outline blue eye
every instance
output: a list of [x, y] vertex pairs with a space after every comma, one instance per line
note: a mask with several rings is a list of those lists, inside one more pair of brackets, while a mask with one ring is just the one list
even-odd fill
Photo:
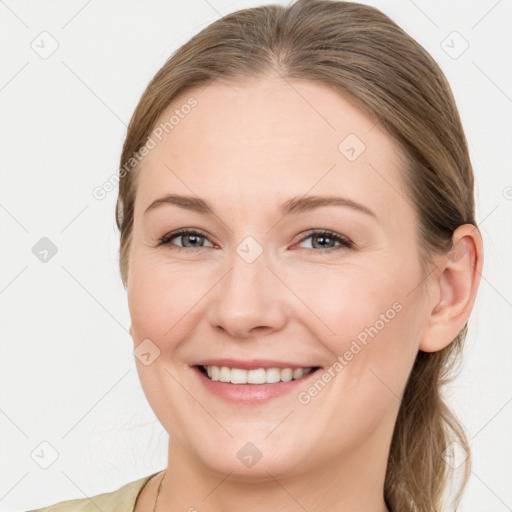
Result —
[[[303, 242], [308, 239], [317, 240], [317, 247], [312, 249], [306, 248], [308, 252], [325, 252], [330, 249], [336, 249], [342, 247], [349, 249], [353, 249], [355, 245], [351, 240], [344, 236], [327, 230], [319, 230], [315, 231], [311, 231], [298, 242]], [[179, 250], [188, 249], [200, 249], [205, 247], [204, 242], [208, 238], [200, 232], [192, 229], [183, 229], [168, 234], [161, 238], [158, 245], [172, 245]], [[177, 238], [181, 239], [182, 245], [178, 245], [171, 242]], [[338, 243], [338, 246], [330, 246], [330, 242]], [[185, 246], [190, 243], [192, 246]], [[319, 248], [323, 250], [314, 250]]]
[[[316, 240], [320, 241], [320, 247], [324, 249], [335, 249], [338, 247], [329, 246], [329, 242], [338, 242], [343, 247], [350, 249], [352, 249], [354, 246], [353, 242], [346, 237], [333, 232], [331, 231], [322, 230], [318, 231], [313, 231], [299, 241], [302, 242], [308, 239]], [[313, 249], [306, 249], [309, 251], [320, 252]]]
[[188, 248], [195, 249], [204, 247], [205, 246], [197, 241], [201, 239], [207, 240], [206, 237], [199, 232], [194, 230], [183, 229], [172, 233], [170, 233], [161, 238], [159, 245], [168, 244], [173, 245], [177, 244], [171, 244], [171, 240], [178, 238], [182, 239], [182, 243], [197, 243], [196, 247], [192, 246], [191, 247], [177, 246], [178, 249], [186, 249]]

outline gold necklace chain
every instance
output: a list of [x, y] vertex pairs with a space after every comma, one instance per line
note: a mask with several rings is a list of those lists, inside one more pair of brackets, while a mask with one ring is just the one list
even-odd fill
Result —
[[160, 493], [161, 488], [166, 475], [166, 469], [164, 472], [164, 475], [162, 479], [158, 488], [157, 494], [154, 507], [153, 512], [156, 512], [157, 504]]

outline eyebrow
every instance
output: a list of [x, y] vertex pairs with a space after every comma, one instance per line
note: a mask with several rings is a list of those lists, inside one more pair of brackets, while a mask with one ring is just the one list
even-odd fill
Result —
[[[377, 217], [375, 213], [367, 207], [350, 199], [336, 196], [300, 196], [292, 198], [280, 205], [279, 210], [280, 215], [285, 216], [292, 214], [297, 214], [312, 210], [324, 206], [338, 206], [347, 207], [374, 217]], [[184, 209], [207, 215], [215, 215], [214, 210], [207, 201], [193, 196], [189, 196], [170, 194], [155, 200], [146, 208], [144, 214], [162, 205], [167, 204], [175, 205]]]

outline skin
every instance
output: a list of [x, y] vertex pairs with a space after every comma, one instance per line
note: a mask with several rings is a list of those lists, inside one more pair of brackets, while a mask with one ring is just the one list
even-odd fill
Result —
[[[164, 121], [192, 95], [199, 103], [143, 160], [137, 191], [127, 290], [134, 347], [149, 337], [161, 353], [148, 367], [136, 359], [140, 379], [149, 403], [169, 436], [168, 466], [157, 510], [239, 511], [241, 504], [246, 512], [266, 510], [295, 511], [301, 506], [311, 512], [346, 510], [384, 512], [383, 486], [390, 442], [402, 394], [418, 350], [437, 351], [448, 345], [467, 321], [474, 303], [482, 265], [482, 241], [477, 227], [462, 225], [453, 233], [459, 257], [437, 257], [435, 272], [423, 280], [416, 236], [417, 218], [401, 180], [399, 151], [391, 137], [343, 97], [320, 84], [269, 77], [236, 84], [216, 83], [184, 93], [160, 117]], [[300, 404], [294, 391], [260, 405], [232, 404], [208, 393], [189, 366], [206, 357], [268, 358], [327, 368], [351, 346], [351, 341], [397, 302], [403, 307], [307, 405]], [[343, 196], [371, 208], [376, 218], [346, 207], [327, 206], [285, 217], [278, 214], [277, 206], [293, 196], [328, 195]], [[211, 203], [217, 215], [208, 216], [168, 204], [143, 213], [150, 203], [168, 193], [198, 196]], [[349, 161], [337, 147], [350, 132], [357, 135], [367, 148], [355, 161]], [[135, 510], [153, 510], [162, 472], [145, 485]], [[332, 240], [324, 247], [318, 237], [306, 237], [308, 230], [329, 230], [349, 238], [358, 247], [351, 250]], [[246, 236], [253, 236], [264, 252], [249, 264], [235, 250]], [[256, 445], [263, 457], [251, 468], [242, 464], [235, 454], [249, 441]], [[207, 238], [176, 237], [166, 245], [158, 245], [159, 238], [180, 228], [196, 228]]]

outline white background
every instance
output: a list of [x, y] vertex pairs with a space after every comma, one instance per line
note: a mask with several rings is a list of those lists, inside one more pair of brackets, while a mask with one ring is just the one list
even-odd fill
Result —
[[[190, 0], [186, 2], [69, 0], [58, 2], [2, 0], [0, 4], [0, 141], [0, 226], [0, 351], [0, 511], [19, 511], [115, 490], [124, 484], [165, 468], [168, 437], [146, 401], [135, 368], [126, 295], [119, 276], [117, 259], [118, 237], [113, 217], [117, 188], [100, 201], [91, 192], [116, 171], [126, 126], [144, 88], [169, 55], [198, 31], [225, 14], [244, 7], [263, 5], [265, 1]], [[512, 69], [510, 65], [512, 4], [509, 0], [449, 1], [391, 0], [364, 2], [380, 8], [422, 44], [441, 65], [453, 89], [468, 138], [476, 179], [477, 220], [484, 238], [485, 260], [479, 294], [470, 321], [470, 329], [461, 374], [450, 389], [450, 401], [470, 436], [474, 460], [473, 472], [460, 509], [466, 512], [503, 512], [512, 510], [512, 397], [511, 354], [512, 283], [511, 260], [512, 211], [511, 188]], [[47, 237], [57, 246], [57, 254], [44, 264], [31, 251], [40, 238]], [[41, 44], [44, 30], [60, 45], [53, 54], [44, 60], [30, 46]], [[40, 467], [30, 455], [35, 452], [50, 458], [51, 450], [42, 441], [52, 444], [59, 457], [47, 470]], [[447, 54], [462, 49], [463, 39], [445, 38], [456, 30], [470, 46], [457, 59]]]

